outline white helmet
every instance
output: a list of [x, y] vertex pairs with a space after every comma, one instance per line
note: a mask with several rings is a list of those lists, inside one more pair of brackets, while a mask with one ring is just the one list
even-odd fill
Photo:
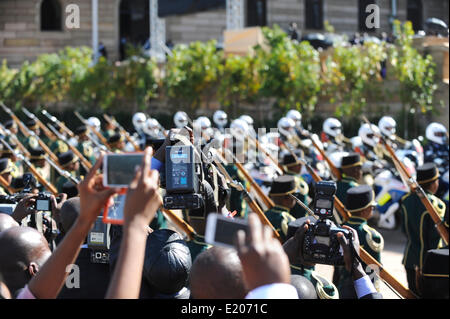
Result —
[[178, 128], [182, 128], [188, 125], [189, 121], [186, 112], [182, 111], [177, 111], [179, 112], [175, 113], [174, 118], [173, 118], [175, 126]]
[[156, 119], [152, 118], [148, 118], [142, 128], [143, 131], [147, 134], [153, 136], [157, 136], [160, 128], [159, 123]]
[[374, 147], [379, 143], [379, 139], [377, 135], [381, 133], [379, 129], [376, 125], [372, 124], [369, 127], [369, 124], [365, 123], [360, 128], [358, 132], [358, 136], [360, 137], [363, 142], [373, 147]]
[[239, 118], [237, 119], [236, 119], [231, 123], [230, 128], [231, 129], [234, 131], [241, 131], [242, 134], [245, 135], [247, 134], [249, 130], [249, 126], [247, 122], [244, 120]]
[[342, 134], [342, 125], [340, 121], [335, 118], [329, 118], [325, 120], [323, 124], [323, 131], [328, 135], [334, 137], [336, 137]]
[[378, 123], [378, 126], [380, 130], [383, 135], [390, 138], [394, 137], [394, 136], [396, 132], [396, 122], [392, 117], [388, 116], [383, 116]]
[[222, 110], [218, 110], [214, 113], [213, 118], [213, 120], [215, 124], [219, 127], [223, 127], [227, 124], [228, 120], [227, 114], [223, 111]]
[[432, 122], [434, 123], [429, 124], [426, 129], [426, 138], [431, 141], [438, 144], [442, 145], [446, 143], [447, 137], [447, 131], [445, 127], [441, 124], [436, 122]]
[[253, 118], [248, 115], [243, 115], [239, 117], [239, 119], [243, 120], [247, 123], [249, 127], [252, 127], [254, 123]]
[[286, 135], [284, 136], [289, 136], [294, 133], [293, 131], [295, 127], [295, 123], [293, 119], [285, 117], [283, 117], [278, 121], [277, 126], [277, 127], [281, 134]]
[[101, 127], [101, 123], [99, 119], [96, 117], [90, 117], [87, 121], [89, 125], [95, 128], [97, 132], [98, 131], [99, 131]]
[[297, 127], [301, 126], [301, 121], [302, 117], [300, 112], [297, 110], [290, 110], [286, 115], [286, 117], [291, 119], [294, 120], [295, 123]]
[[133, 125], [136, 131], [142, 131], [143, 128], [145, 123], [146, 123], [147, 117], [144, 113], [140, 112], [138, 112], [133, 115], [132, 120]]
[[205, 130], [211, 127], [211, 121], [205, 116], [201, 116], [194, 121], [194, 126], [195, 128]]

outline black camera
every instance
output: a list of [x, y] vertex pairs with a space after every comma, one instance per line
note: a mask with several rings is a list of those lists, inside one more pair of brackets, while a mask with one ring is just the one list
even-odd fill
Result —
[[304, 261], [312, 263], [334, 265], [345, 265], [343, 254], [340, 244], [337, 237], [337, 233], [341, 232], [348, 240], [352, 241], [352, 233], [346, 229], [338, 227], [328, 218], [333, 217], [334, 199], [336, 190], [336, 186], [335, 182], [321, 181], [316, 184], [315, 193], [315, 199], [314, 212], [318, 215], [319, 219], [316, 223], [310, 225], [305, 235], [302, 249]]
[[165, 180], [166, 194], [163, 199], [165, 209], [180, 209], [197, 210], [204, 206], [203, 198], [200, 193], [201, 163], [195, 163], [194, 154], [194, 147], [191, 145], [181, 145], [177, 146], [167, 146], [166, 151]]
[[43, 192], [40, 192], [37, 197], [33, 208], [37, 211], [51, 211], [51, 206], [52, 208], [51, 201], [51, 194]]

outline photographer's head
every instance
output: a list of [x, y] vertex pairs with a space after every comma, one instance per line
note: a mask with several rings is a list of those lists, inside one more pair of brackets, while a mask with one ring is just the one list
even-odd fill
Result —
[[62, 167], [67, 171], [71, 172], [78, 171], [80, 167], [79, 159], [73, 152], [69, 150], [68, 152], [62, 153], [58, 156], [58, 161], [61, 167]]
[[294, 176], [287, 175], [283, 175], [275, 179], [272, 183], [269, 195], [275, 204], [275, 205], [284, 207], [290, 209], [294, 207], [296, 203], [295, 199], [294, 199], [289, 195], [295, 192], [297, 188], [296, 183]]
[[80, 213], [80, 198], [78, 197], [73, 197], [64, 202], [60, 210], [60, 224], [61, 230], [64, 234], [68, 233], [68, 232], [72, 226], [74, 224]]
[[359, 153], [352, 153], [342, 158], [341, 163], [340, 169], [342, 173], [357, 180], [361, 180], [363, 175], [362, 166], [362, 164]]
[[435, 194], [439, 187], [439, 171], [434, 163], [425, 163], [424, 165], [420, 166], [416, 169], [417, 173], [417, 181], [422, 188], [426, 191], [430, 192], [431, 194]]
[[346, 210], [354, 216], [363, 218], [368, 219], [372, 216], [373, 210], [377, 204], [375, 200], [375, 194], [371, 186], [367, 185], [363, 185], [351, 188], [347, 192], [347, 201]]
[[0, 212], [0, 233], [10, 228], [19, 226], [19, 225], [10, 215], [3, 213]]
[[198, 299], [244, 299], [248, 291], [243, 276], [242, 264], [235, 249], [224, 248], [215, 246], [199, 254], [193, 263], [190, 275], [191, 298]]
[[48, 243], [41, 233], [32, 228], [26, 227], [13, 227], [0, 233], [0, 272], [4, 277], [5, 283], [8, 287], [14, 296], [19, 289], [24, 287], [51, 255]]

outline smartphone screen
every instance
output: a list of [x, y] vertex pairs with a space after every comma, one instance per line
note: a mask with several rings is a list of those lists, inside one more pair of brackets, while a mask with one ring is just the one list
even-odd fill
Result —
[[133, 179], [136, 173], [136, 168], [142, 164], [143, 154], [109, 154], [105, 156], [106, 172], [106, 177], [105, 186], [120, 187], [127, 187]]
[[246, 233], [248, 228], [248, 223], [246, 220], [239, 218], [230, 218], [217, 214], [210, 214], [208, 217], [207, 226], [207, 233], [209, 232], [205, 238], [207, 242], [213, 245], [217, 245], [229, 247], [234, 247], [234, 237], [238, 230], [244, 230]]
[[113, 204], [105, 208], [103, 216], [103, 223], [108, 224], [106, 223], [115, 224], [121, 224], [123, 223], [124, 213], [124, 208], [126, 196], [126, 194], [120, 194], [122, 195], [118, 195], [114, 196], [113, 200]]
[[36, 210], [39, 211], [50, 211], [50, 201], [48, 200], [36, 200]]

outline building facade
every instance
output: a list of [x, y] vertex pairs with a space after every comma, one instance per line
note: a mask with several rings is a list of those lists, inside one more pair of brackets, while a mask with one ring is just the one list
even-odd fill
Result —
[[[357, 32], [371, 32], [377, 34], [391, 31], [391, 23], [393, 16], [402, 21], [411, 20], [416, 30], [421, 29], [425, 20], [430, 17], [439, 18], [448, 24], [449, 0], [245, 0], [244, 19], [246, 26], [270, 26], [277, 24], [286, 30], [291, 22], [296, 22], [301, 34], [324, 31], [326, 21], [335, 28], [336, 32], [351, 35]], [[57, 51], [67, 46], [92, 46], [92, 0], [0, 0], [0, 60], [6, 59], [10, 67], [17, 67], [27, 60], [33, 61], [38, 55]], [[149, 0], [99, 0], [98, 16], [99, 40], [106, 47], [110, 61], [118, 60], [121, 55], [121, 42], [125, 41], [141, 45], [149, 38], [150, 28]], [[224, 7], [208, 11], [165, 18], [166, 28], [166, 40], [174, 44], [215, 39], [222, 42], [223, 32], [226, 28], [226, 11]], [[376, 4], [380, 9], [380, 29], [368, 30], [365, 25], [367, 14], [364, 9], [370, 4]], [[80, 28], [68, 28], [66, 22], [72, 12], [67, 7], [74, 4], [79, 8]]]

